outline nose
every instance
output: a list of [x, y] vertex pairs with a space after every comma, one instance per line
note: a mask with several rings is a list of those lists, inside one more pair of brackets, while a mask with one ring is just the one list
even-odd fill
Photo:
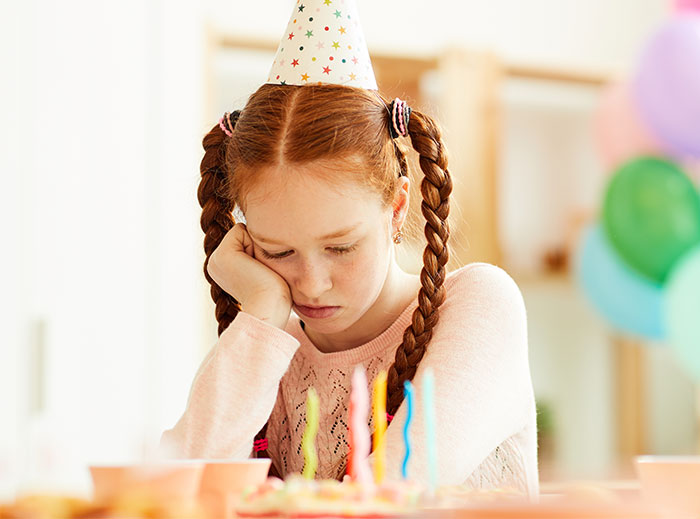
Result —
[[296, 276], [295, 283], [295, 287], [301, 296], [300, 299], [304, 302], [312, 304], [320, 304], [324, 302], [321, 298], [323, 294], [332, 288], [332, 278], [330, 268], [321, 261], [305, 261], [300, 267], [300, 269]]

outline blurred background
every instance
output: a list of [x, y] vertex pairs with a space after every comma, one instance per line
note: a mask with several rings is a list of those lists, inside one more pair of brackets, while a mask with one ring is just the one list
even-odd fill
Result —
[[[265, 79], [294, 2], [287, 0], [168, 2], [162, 0], [107, 2], [91, 0], [30, 0], [0, 5], [1, 217], [0, 302], [0, 499], [25, 489], [89, 490], [88, 463], [138, 460], [182, 414], [198, 363], [216, 341], [216, 320], [202, 269], [204, 257], [196, 196], [203, 138], [223, 112], [243, 107], [247, 98]], [[611, 259], [611, 249], [593, 240], [595, 229], [604, 228], [614, 236], [616, 221], [605, 209], [614, 195], [609, 179], [629, 159], [651, 152], [681, 169], [690, 206], [698, 195], [693, 153], [676, 153], [654, 138], [618, 143], [640, 129], [619, 126], [630, 117], [630, 92], [641, 69], [656, 63], [644, 53], [660, 29], [677, 15], [680, 3], [669, 0], [433, 0], [357, 0], [380, 89], [433, 115], [443, 126], [455, 182], [451, 269], [472, 261], [489, 261], [506, 269], [521, 287], [528, 312], [530, 361], [539, 410], [541, 474], [543, 481], [570, 479], [628, 479], [634, 477], [632, 456], [639, 453], [692, 454], [698, 451], [697, 379], [671, 344], [661, 309], [667, 276], [644, 275]], [[401, 248], [401, 261], [407, 270], [419, 270], [421, 241], [414, 235]], [[651, 298], [649, 306], [619, 317], [621, 307]]]

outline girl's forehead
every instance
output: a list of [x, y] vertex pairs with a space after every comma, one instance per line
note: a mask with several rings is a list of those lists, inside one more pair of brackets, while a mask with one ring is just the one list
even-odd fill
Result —
[[349, 182], [338, 184], [331, 179], [325, 179], [314, 176], [305, 178], [301, 175], [293, 175], [278, 185], [262, 182], [251, 191], [246, 199], [245, 217], [251, 234], [281, 241], [286, 237], [301, 236], [308, 239], [324, 236], [354, 227], [358, 230], [362, 230], [381, 225], [381, 216], [384, 209], [380, 195], [371, 189]]
[[380, 195], [373, 189], [362, 184], [355, 172], [346, 174], [334, 164], [330, 166], [326, 163], [317, 162], [295, 167], [281, 166], [267, 169], [259, 172], [260, 176], [258, 180], [245, 197], [245, 204], [247, 212], [254, 208], [259, 209], [281, 209], [280, 204], [288, 209], [295, 207], [321, 208], [325, 206], [336, 207], [340, 204], [345, 207], [367, 203], [373, 205], [381, 201]]

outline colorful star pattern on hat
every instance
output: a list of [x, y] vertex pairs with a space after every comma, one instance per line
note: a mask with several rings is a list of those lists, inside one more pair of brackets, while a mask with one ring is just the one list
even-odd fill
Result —
[[376, 90], [377, 85], [360, 23], [355, 0], [297, 0], [288, 25], [277, 51], [267, 82], [274, 84], [299, 85], [315, 83], [326, 83], [347, 85]]

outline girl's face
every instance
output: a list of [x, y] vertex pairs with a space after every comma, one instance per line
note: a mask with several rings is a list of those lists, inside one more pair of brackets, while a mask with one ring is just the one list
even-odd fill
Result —
[[[379, 193], [352, 182], [344, 183], [323, 179], [323, 173], [329, 165], [316, 162], [295, 168], [285, 167], [264, 171], [265, 178], [246, 197], [246, 218], [248, 231], [254, 242], [255, 258], [279, 274], [289, 285], [294, 305], [293, 309], [308, 327], [319, 333], [332, 334], [348, 329], [366, 313], [377, 299], [385, 282], [393, 259], [392, 234], [392, 209], [383, 205]], [[308, 306], [325, 308], [309, 311]]]

